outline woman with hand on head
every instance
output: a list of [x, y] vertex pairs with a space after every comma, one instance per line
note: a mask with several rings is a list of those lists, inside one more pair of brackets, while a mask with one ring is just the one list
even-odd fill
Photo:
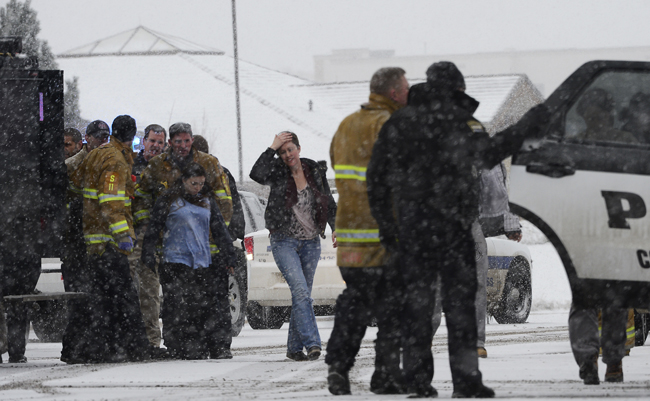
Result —
[[[183, 170], [177, 181], [157, 199], [143, 243], [142, 262], [152, 269], [155, 265], [155, 249], [163, 231], [160, 275], [164, 298], [163, 311], [163, 336], [165, 345], [173, 358], [186, 359], [232, 359], [229, 342], [224, 340], [223, 330], [230, 330], [231, 315], [221, 317], [218, 306], [218, 281], [219, 269], [232, 270], [236, 260], [231, 238], [211, 189], [205, 182], [206, 170], [196, 162], [190, 162]], [[220, 251], [215, 258], [211, 257], [211, 238]]]
[[300, 158], [301, 148], [296, 134], [285, 131], [276, 135], [271, 146], [261, 154], [250, 173], [250, 178], [263, 185], [269, 185], [271, 189], [265, 214], [266, 227], [270, 232], [271, 247], [276, 264], [290, 287], [292, 298], [292, 307], [289, 328], [287, 357], [295, 361], [314, 360], [319, 358], [321, 351], [321, 342], [312, 305], [311, 293], [313, 281], [321, 250], [319, 236], [325, 238], [324, 232], [327, 223], [332, 229], [332, 242], [336, 248], [335, 218], [336, 214], [336, 204], [333, 198], [325, 175], [327, 167], [310, 159]]

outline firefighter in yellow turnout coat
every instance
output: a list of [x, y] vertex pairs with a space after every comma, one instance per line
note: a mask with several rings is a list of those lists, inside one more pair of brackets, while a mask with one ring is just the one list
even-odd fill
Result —
[[83, 191], [83, 231], [87, 249], [90, 274], [90, 293], [87, 300], [92, 310], [91, 327], [87, 336], [83, 339], [85, 351], [75, 356], [78, 360], [66, 362], [79, 363], [97, 363], [135, 361], [147, 359], [149, 350], [137, 294], [131, 278], [127, 256], [132, 250], [135, 237], [130, 206], [134, 190], [134, 184], [131, 178], [132, 158], [131, 144], [136, 131], [135, 120], [129, 116], [117, 116], [112, 125], [113, 132], [110, 143], [101, 146], [91, 152], [71, 177], [72, 184]]
[[330, 152], [339, 197], [336, 220], [338, 246], [337, 251], [337, 263], [347, 287], [337, 300], [334, 329], [327, 347], [326, 362], [329, 366], [328, 383], [330, 392], [335, 395], [350, 394], [348, 373], [353, 364], [368, 322], [376, 316], [379, 329], [377, 336], [375, 371], [371, 379], [371, 391], [380, 394], [401, 393], [405, 391], [400, 367], [400, 345], [399, 316], [401, 309], [401, 277], [394, 262], [389, 261], [389, 254], [380, 241], [378, 225], [371, 214], [367, 196], [366, 171], [378, 133], [393, 112], [406, 104], [409, 85], [401, 68], [381, 68], [371, 78], [369, 102], [362, 105], [360, 109], [342, 121], [332, 141]]

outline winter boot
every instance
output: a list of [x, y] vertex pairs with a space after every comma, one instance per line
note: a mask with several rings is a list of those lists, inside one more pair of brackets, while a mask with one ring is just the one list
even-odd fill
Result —
[[350, 385], [348, 373], [349, 372], [337, 369], [333, 366], [329, 366], [328, 371], [328, 375], [327, 379], [328, 383], [328, 389], [332, 395], [351, 395]]
[[406, 398], [412, 399], [417, 398], [437, 398], [438, 394], [437, 390], [429, 384], [428, 385], [420, 386], [416, 388], [409, 388], [407, 393], [411, 394]]
[[583, 381], [585, 385], [596, 385], [600, 384], [598, 373], [598, 356], [591, 359], [580, 364], [579, 376]]
[[622, 360], [616, 363], [607, 364], [607, 368], [605, 376], [605, 382], [620, 383], [624, 381], [623, 375], [622, 364]]
[[487, 358], [488, 355], [486, 349], [483, 347], [478, 347], [477, 349], [478, 357], [481, 358]]
[[481, 383], [477, 383], [471, 385], [467, 384], [467, 385], [454, 386], [454, 390], [452, 394], [452, 398], [495, 398], [495, 391]]
[[378, 394], [405, 394], [407, 391], [406, 385], [401, 370], [398, 370], [392, 374], [388, 373], [385, 369], [376, 368], [371, 378], [370, 387], [371, 392]]

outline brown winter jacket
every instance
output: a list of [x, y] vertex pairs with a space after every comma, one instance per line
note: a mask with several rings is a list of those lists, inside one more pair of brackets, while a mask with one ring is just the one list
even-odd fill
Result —
[[[133, 208], [136, 225], [143, 224], [148, 224], [151, 212], [158, 196], [165, 190], [173, 185], [176, 180], [181, 176], [181, 168], [173, 160], [171, 156], [172, 148], [151, 159], [141, 175], [139, 183], [136, 188]], [[217, 158], [211, 155], [192, 149], [190, 156], [192, 160], [202, 166], [206, 171], [205, 183], [211, 187], [214, 192], [214, 197], [217, 202], [220, 211], [227, 226], [229, 225], [233, 214], [232, 198], [228, 178]], [[213, 255], [219, 252], [214, 242], [211, 246]]]
[[83, 191], [83, 230], [88, 254], [102, 254], [108, 245], [114, 246], [118, 251], [125, 254], [129, 252], [118, 249], [118, 243], [126, 241], [130, 237], [133, 241], [135, 237], [130, 204], [135, 188], [135, 184], [130, 176], [133, 162], [131, 149], [112, 136], [111, 141], [90, 152], [80, 165], [72, 174], [70, 178], [73, 185]]
[[337, 251], [337, 265], [347, 267], [374, 267], [386, 265], [386, 253], [379, 241], [379, 232], [377, 224], [370, 211], [368, 200], [365, 173], [378, 132], [394, 111], [398, 110], [401, 106], [387, 97], [378, 94], [370, 93], [369, 102], [362, 105], [360, 109], [343, 120], [333, 138], [330, 150], [331, 163], [335, 171], [335, 181], [339, 196], [336, 222], [338, 246]]

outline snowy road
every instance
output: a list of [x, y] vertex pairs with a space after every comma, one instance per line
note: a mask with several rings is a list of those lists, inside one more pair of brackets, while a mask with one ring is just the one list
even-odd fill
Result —
[[[222, 399], [227, 400], [332, 399], [326, 388], [326, 366], [323, 361], [297, 363], [284, 358], [287, 324], [282, 329], [257, 331], [247, 326], [233, 344], [234, 359], [226, 361], [175, 361], [106, 365], [65, 365], [59, 361], [60, 343], [28, 343], [28, 364], [3, 364], [0, 368], [0, 400], [181, 400]], [[570, 351], [566, 323], [567, 311], [539, 311], [531, 314], [528, 323], [520, 325], [499, 325], [493, 322], [487, 326], [489, 358], [479, 361], [485, 382], [496, 390], [498, 397], [519, 398], [538, 397], [542, 398], [647, 397], [650, 393], [650, 346], [633, 348], [631, 356], [624, 359], [625, 383], [585, 387], [578, 378], [578, 370]], [[376, 329], [369, 329], [356, 364], [351, 374], [353, 396], [335, 398], [339, 400], [404, 399], [404, 396], [376, 396], [369, 392], [369, 381], [373, 368], [373, 345]], [[436, 372], [433, 384], [440, 393], [440, 398], [449, 398], [452, 392], [446, 345], [446, 332], [444, 326], [433, 344]], [[323, 339], [329, 338], [333, 321], [325, 316], [318, 321]], [[601, 362], [601, 379], [605, 367]]]
[[[27, 347], [28, 364], [6, 364], [0, 365], [0, 400], [202, 400], [206, 399], [233, 400], [321, 399], [352, 400], [382, 400], [405, 399], [405, 396], [377, 396], [369, 392], [369, 382], [373, 369], [375, 328], [368, 328], [356, 365], [351, 372], [352, 396], [332, 397], [326, 389], [326, 366], [323, 361], [297, 363], [285, 359], [287, 330], [287, 323], [279, 330], [252, 330], [248, 324], [233, 342], [234, 359], [225, 361], [175, 361], [106, 365], [67, 365], [59, 361], [61, 344], [30, 342]], [[499, 398], [600, 398], [605, 397], [628, 398], [650, 398], [650, 345], [633, 349], [630, 356], [623, 359], [625, 383], [584, 386], [578, 376], [578, 369], [571, 353], [568, 340], [567, 321], [570, 293], [566, 276], [556, 253], [547, 244], [529, 245], [533, 260], [533, 311], [525, 325], [500, 325], [492, 321], [487, 326], [487, 349], [490, 357], [479, 361], [486, 384], [494, 388]], [[443, 325], [433, 342], [436, 373], [433, 382], [442, 398], [450, 398], [452, 390], [446, 343], [446, 329]], [[320, 317], [317, 322], [324, 342], [330, 337], [333, 321], [331, 317]], [[600, 378], [604, 376], [605, 366], [600, 362]]]

